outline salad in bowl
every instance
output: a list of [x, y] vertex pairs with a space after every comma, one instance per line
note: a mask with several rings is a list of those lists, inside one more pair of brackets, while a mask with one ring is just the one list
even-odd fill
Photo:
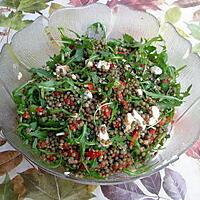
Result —
[[15, 34], [10, 44], [5, 45], [2, 51], [0, 60], [1, 70], [1, 126], [6, 137], [14, 147], [20, 151], [29, 159], [43, 169], [60, 177], [83, 183], [110, 184], [128, 181], [153, 173], [174, 161], [199, 137], [198, 109], [199, 99], [198, 84], [200, 72], [198, 68], [200, 61], [198, 56], [190, 52], [190, 43], [178, 35], [174, 27], [168, 23], [160, 26], [156, 18], [144, 12], [132, 10], [124, 6], [118, 5], [111, 9], [102, 4], [93, 4], [89, 6], [78, 8], [64, 8], [53, 13], [48, 20], [41, 16], [30, 26]]

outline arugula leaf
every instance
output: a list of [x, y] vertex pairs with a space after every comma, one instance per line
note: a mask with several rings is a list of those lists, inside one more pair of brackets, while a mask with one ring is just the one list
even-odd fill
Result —
[[176, 100], [175, 101], [181, 102], [181, 99], [178, 98], [173, 96], [164, 95], [160, 93], [156, 93], [150, 92], [144, 90], [144, 92], [145, 92], [147, 96], [151, 96], [152, 98], [159, 99]]
[[109, 121], [111, 123], [114, 119], [117, 114], [118, 110], [118, 106], [119, 106], [118, 102], [114, 102], [109, 106], [111, 106], [112, 112], [111, 117]]
[[38, 138], [35, 138], [32, 144], [32, 148], [36, 150], [37, 150]]
[[44, 69], [38, 68], [31, 68], [30, 71], [31, 73], [36, 74], [40, 77], [50, 78], [54, 78], [55, 76], [51, 73], [53, 72], [50, 72]]
[[35, 121], [36, 122], [31, 122], [30, 125], [30, 127], [33, 131], [36, 130], [37, 126], [37, 122]]
[[76, 62], [76, 61], [79, 62], [83, 60], [84, 51], [81, 47], [80, 49], [77, 49], [75, 54], [74, 57], [73, 61]]
[[132, 36], [128, 34], [124, 34], [123, 37], [123, 41], [129, 44], [132, 43], [136, 42], [135, 41]]
[[51, 80], [49, 81], [44, 81], [37, 84], [38, 87], [45, 90], [50, 91], [55, 91], [56, 87], [60, 84], [58, 82]]
[[48, 135], [47, 132], [36, 130], [34, 131], [29, 132], [31, 133], [27, 133], [31, 136], [33, 136], [39, 139], [46, 139], [47, 135]]
[[84, 160], [84, 156], [86, 147], [86, 140], [87, 128], [87, 124], [84, 124], [83, 128], [82, 133], [76, 141], [79, 145], [80, 143], [80, 151], [81, 159]]
[[73, 114], [64, 109], [57, 109], [53, 108], [55, 109], [48, 109], [48, 112], [51, 114], [59, 113], [62, 112], [66, 114], [71, 116]]
[[92, 78], [92, 80], [94, 84], [98, 84], [100, 79], [100, 78], [97, 74], [96, 72], [91, 72], [90, 74]]
[[187, 89], [186, 91], [181, 93], [182, 97], [183, 98], [184, 98], [190, 95], [190, 92], [192, 88], [192, 83]]
[[188, 66], [186, 65], [185, 65], [181, 67], [176, 70], [176, 74], [179, 75], [180, 72]]

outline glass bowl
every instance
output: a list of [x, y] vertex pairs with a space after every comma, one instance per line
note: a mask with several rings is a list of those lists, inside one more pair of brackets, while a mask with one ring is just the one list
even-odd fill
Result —
[[[78, 8], [66, 8], [55, 11], [49, 18], [39, 17], [29, 26], [15, 34], [10, 44], [6, 44], [3, 48], [0, 57], [0, 124], [5, 136], [12, 146], [22, 153], [26, 158], [34, 163], [40, 168], [56, 176], [73, 181], [86, 184], [116, 184], [130, 181], [147, 176], [156, 172], [178, 159], [180, 155], [196, 141], [200, 134], [200, 103], [199, 99], [200, 95], [199, 89], [200, 81], [200, 59], [197, 54], [191, 53], [191, 44], [177, 33], [173, 25], [166, 23], [161, 26], [156, 18], [149, 14], [141, 11], [132, 10], [122, 5], [118, 5], [111, 9], [105, 5], [101, 4], [93, 4], [89, 6]], [[145, 168], [135, 171], [132, 176], [125, 174], [118, 174], [109, 177], [105, 180], [94, 179], [78, 178], [72, 175], [65, 176], [63, 168], [53, 169], [48, 168], [31, 149], [29, 146], [25, 145], [16, 133], [16, 109], [11, 97], [12, 90], [21, 84], [28, 81], [30, 78], [28, 71], [31, 67], [40, 67], [44, 65], [50, 56], [59, 52], [59, 38], [58, 27], [63, 27], [67, 36], [74, 37], [69, 29], [81, 34], [85, 32], [87, 27], [96, 22], [100, 22], [106, 27], [107, 33], [107, 38], [119, 38], [123, 33], [127, 33], [131, 35], [137, 40], [144, 38], [151, 38], [160, 34], [164, 39], [166, 44], [169, 58], [169, 63], [178, 67], [185, 65], [187, 66], [182, 70], [179, 80], [184, 91], [192, 83], [191, 95], [185, 99], [185, 102], [177, 110], [173, 125], [170, 130], [171, 134], [171, 138], [167, 143], [165, 148], [152, 160], [148, 163]]]

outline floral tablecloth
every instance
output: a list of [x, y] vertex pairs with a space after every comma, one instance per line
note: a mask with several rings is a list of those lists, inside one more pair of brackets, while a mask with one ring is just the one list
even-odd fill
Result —
[[[134, 182], [126, 184], [111, 186], [98, 186], [98, 187], [75, 184], [57, 178], [40, 171], [31, 163], [24, 159], [22, 155], [11, 147], [1, 135], [0, 137], [0, 199], [7, 200], [23, 199], [30, 200], [68, 200], [88, 199], [92, 198], [102, 200], [107, 198], [113, 200], [136, 200], [141, 199], [150, 200], [157, 199], [170, 200], [168, 199], [180, 200], [184, 199], [191, 200], [200, 200], [200, 140], [174, 163], [158, 173]], [[102, 0], [101, 1], [95, 0], [39, 0], [2, 0], [0, 3], [0, 48], [11, 39], [14, 33], [25, 27], [40, 15], [49, 16], [55, 10], [67, 6], [81, 6], [97, 2], [104, 3], [111, 7], [117, 4], [123, 4], [128, 6], [133, 9], [143, 10], [152, 14], [158, 18], [161, 23], [168, 21], [174, 24], [179, 34], [191, 41], [195, 53], [200, 53], [200, 0], [109, 0], [110, 1]]]

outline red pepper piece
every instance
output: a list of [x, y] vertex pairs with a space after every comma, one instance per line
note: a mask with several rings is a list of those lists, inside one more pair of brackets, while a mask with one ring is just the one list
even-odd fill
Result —
[[75, 131], [78, 129], [78, 124], [77, 124], [73, 122], [73, 123], [70, 124], [69, 127], [70, 130]]
[[80, 170], [85, 170], [86, 169], [84, 165], [84, 164], [81, 163], [79, 167]]
[[119, 89], [118, 87], [114, 87], [113, 89], [116, 93]]
[[72, 100], [68, 98], [64, 98], [64, 102], [68, 105], [70, 106], [74, 106], [75, 104]]
[[73, 50], [74, 48], [75, 50], [75, 46], [73, 45], [69, 45], [69, 48]]
[[118, 99], [121, 103], [124, 99], [123, 94], [120, 92], [118, 92]]
[[41, 141], [38, 143], [38, 147], [42, 149], [46, 148], [47, 145], [45, 141]]
[[145, 64], [140, 64], [140, 67], [143, 68], [145, 67]]
[[25, 119], [30, 119], [31, 117], [28, 111], [26, 111], [24, 112], [22, 117]]
[[38, 107], [35, 109], [37, 113], [42, 113], [45, 109], [41, 107]]
[[113, 123], [114, 128], [120, 128], [121, 126], [121, 122], [117, 120], [116, 120], [114, 124]]
[[112, 113], [112, 109], [111, 108], [107, 108], [106, 110], [105, 108], [104, 115], [106, 118], [110, 118], [110, 117]]
[[125, 81], [119, 81], [121, 85], [125, 87], [127, 84]]
[[124, 52], [117, 52], [117, 54], [122, 55], [127, 54]]
[[64, 102], [68, 105], [70, 105], [71, 101], [70, 99], [66, 98], [64, 98]]
[[104, 168], [106, 166], [106, 162], [102, 161], [104, 162], [102, 162], [99, 164], [99, 168]]
[[110, 65], [110, 69], [111, 69], [115, 68], [115, 64], [111, 63]]
[[70, 145], [66, 142], [64, 142], [62, 146], [62, 147], [64, 150], [68, 150]]
[[168, 84], [169, 82], [169, 80], [168, 79], [164, 79], [163, 78], [162, 83], [164, 83]]
[[102, 113], [103, 111], [103, 116], [106, 118], [110, 118], [112, 113], [112, 109], [107, 105], [105, 105], [101, 107]]
[[56, 160], [56, 157], [53, 155], [48, 155], [47, 157], [48, 161], [50, 161], [51, 162]]
[[118, 98], [119, 102], [123, 105], [124, 109], [126, 109], [127, 111], [128, 107], [128, 102], [125, 100], [124, 99], [123, 94], [120, 92], [118, 92]]
[[61, 95], [61, 92], [59, 91], [54, 91], [53, 94], [53, 96], [57, 96]]
[[94, 84], [92, 83], [88, 83], [87, 86], [88, 90], [95, 90]]
[[123, 99], [122, 104], [125, 110], [128, 110], [128, 102], [124, 100]]
[[76, 131], [77, 130], [79, 125], [81, 122], [81, 120], [75, 120], [77, 121], [73, 121], [69, 126], [69, 129], [73, 131]]
[[86, 157], [88, 157], [92, 159], [95, 159], [103, 155], [105, 153], [102, 151], [96, 151], [90, 150], [85, 153]]
[[151, 135], [155, 134], [156, 132], [156, 130], [154, 129], [150, 129], [149, 132]]
[[138, 139], [140, 134], [139, 133], [137, 130], [135, 130], [132, 132], [130, 144], [133, 145], [134, 145], [135, 141]]
[[74, 101], [70, 100], [70, 106], [74, 106], [75, 105]]

